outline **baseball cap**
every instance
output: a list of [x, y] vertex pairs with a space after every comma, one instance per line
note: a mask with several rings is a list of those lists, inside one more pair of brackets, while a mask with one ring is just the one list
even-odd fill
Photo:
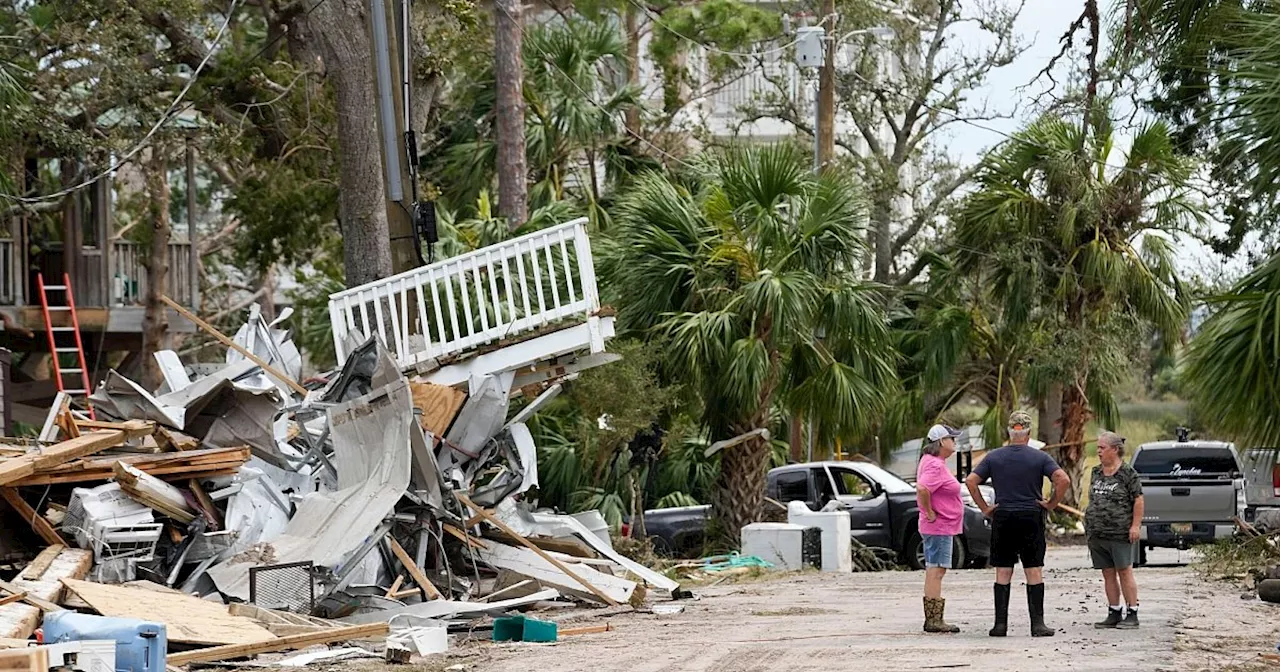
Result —
[[1008, 423], [1008, 428], [1013, 429], [1031, 429], [1032, 422], [1030, 414], [1024, 411], [1015, 411], [1009, 416]]
[[935, 442], [947, 437], [956, 438], [960, 436], [963, 432], [945, 425], [937, 424], [929, 429], [927, 436], [929, 442]]

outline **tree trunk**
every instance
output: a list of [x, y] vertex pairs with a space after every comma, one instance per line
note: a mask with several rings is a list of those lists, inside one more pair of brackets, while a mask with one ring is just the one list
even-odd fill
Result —
[[1062, 441], [1063, 431], [1063, 386], [1059, 383], [1052, 383], [1045, 397], [1037, 401], [1038, 418], [1037, 427], [1037, 439], [1048, 445], [1056, 445]]
[[335, 88], [339, 150], [339, 216], [344, 248], [344, 261], [347, 287], [353, 287], [389, 276], [393, 270], [381, 145], [374, 105], [375, 99], [373, 47], [370, 35], [367, 6], [359, 0], [327, 0], [318, 5], [310, 18], [311, 34], [319, 43], [327, 77]]
[[499, 214], [507, 219], [508, 228], [513, 231], [527, 221], [527, 171], [525, 151], [522, 48], [522, 4], [520, 0], [495, 0], [495, 67], [496, 87], [498, 202]]
[[715, 538], [708, 539], [726, 548], [739, 548], [741, 528], [760, 519], [766, 486], [766, 469], [768, 454], [768, 442], [759, 438], [722, 450], [720, 468], [712, 504]]
[[154, 390], [160, 387], [163, 377], [153, 354], [166, 349], [167, 317], [167, 308], [160, 297], [168, 293], [167, 282], [169, 267], [169, 245], [171, 237], [171, 225], [169, 217], [170, 190], [167, 178], [167, 159], [163, 147], [157, 144], [152, 146], [145, 176], [148, 199], [147, 214], [149, 229], [149, 242], [147, 254], [143, 263], [147, 280], [143, 325], [141, 360], [144, 388]]
[[[892, 226], [894, 204], [892, 196], [877, 196], [873, 205], [872, 229], [873, 233], [874, 269], [873, 280], [878, 283], [887, 284], [890, 280], [890, 275], [893, 258], [892, 247], [893, 243]], [[891, 191], [885, 190], [886, 195]]]
[[[639, 88], [640, 84], [640, 36], [638, 8], [632, 3], [626, 3], [624, 11], [625, 31], [625, 37], [627, 48], [627, 82], [629, 86]], [[634, 106], [625, 111], [625, 127], [633, 137], [637, 137], [641, 130], [640, 108]]]
[[789, 425], [789, 438], [790, 460], [794, 463], [799, 463], [804, 462], [804, 450], [803, 419], [801, 413], [797, 412], [792, 414]]
[[1071, 480], [1071, 488], [1062, 502], [1078, 509], [1083, 481], [1083, 473], [1085, 458], [1085, 426], [1090, 416], [1088, 401], [1077, 384], [1065, 386], [1062, 396], [1062, 423], [1063, 431], [1060, 443], [1064, 444], [1057, 449], [1058, 465], [1067, 472]]

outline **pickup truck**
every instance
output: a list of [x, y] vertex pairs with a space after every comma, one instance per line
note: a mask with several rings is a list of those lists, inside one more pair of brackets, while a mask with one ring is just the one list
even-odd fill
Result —
[[1145, 564], [1146, 549], [1157, 547], [1187, 549], [1196, 544], [1209, 543], [1233, 536], [1235, 532], [1234, 518], [1243, 513], [1245, 493], [1241, 465], [1234, 445], [1226, 442], [1179, 440], [1141, 444], [1134, 454], [1132, 464], [1141, 478], [1145, 505], [1138, 564]]
[[[816, 462], [778, 467], [768, 472], [766, 496], [779, 502], [802, 501], [812, 510], [821, 510], [834, 500], [837, 507], [850, 513], [852, 538], [865, 546], [890, 552], [901, 561], [917, 569], [923, 568], [923, 542], [916, 529], [919, 513], [914, 486], [874, 464], [859, 462]], [[710, 511], [708, 506], [650, 510], [645, 513], [646, 528], [660, 553], [678, 554], [700, 549]], [[966, 501], [963, 534], [957, 538], [952, 565], [957, 568], [985, 566], [990, 550], [990, 523], [970, 501]]]

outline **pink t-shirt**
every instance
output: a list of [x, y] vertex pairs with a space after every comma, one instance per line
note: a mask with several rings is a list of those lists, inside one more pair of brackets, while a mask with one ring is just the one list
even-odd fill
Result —
[[935, 522], [929, 522], [923, 509], [920, 513], [918, 527], [920, 533], [932, 535], [958, 535], [962, 533], [963, 519], [963, 503], [961, 499], [960, 482], [950, 473], [946, 462], [937, 456], [925, 454], [921, 458], [917, 472], [917, 486], [924, 486], [930, 493], [932, 508], [936, 514]]

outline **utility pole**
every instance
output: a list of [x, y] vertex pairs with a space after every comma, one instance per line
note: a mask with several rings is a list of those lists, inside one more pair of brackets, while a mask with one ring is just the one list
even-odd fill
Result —
[[823, 40], [823, 62], [819, 75], [819, 88], [817, 106], [817, 168], [819, 172], [825, 170], [834, 158], [835, 76], [835, 52], [838, 46], [836, 39], [836, 19], [835, 0], [823, 0], [820, 26], [826, 29]]
[[509, 229], [513, 230], [527, 222], [527, 173], [525, 151], [522, 51], [522, 0], [494, 0], [495, 24], [495, 56], [497, 139], [498, 205], [499, 214], [507, 219]]

